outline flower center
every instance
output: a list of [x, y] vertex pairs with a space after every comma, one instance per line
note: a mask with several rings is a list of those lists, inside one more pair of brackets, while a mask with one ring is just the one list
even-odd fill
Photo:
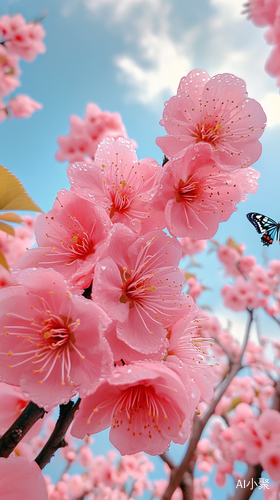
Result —
[[144, 413], [146, 413], [147, 417], [159, 417], [159, 411], [155, 395], [155, 391], [153, 387], [147, 387], [143, 385], [133, 386], [130, 388], [126, 389], [117, 404], [115, 409], [116, 413], [126, 412], [129, 423], [131, 423], [133, 417], [144, 410]]
[[[66, 318], [60, 317], [51, 317], [45, 320], [44, 321], [45, 325], [42, 331], [43, 336], [45, 341], [45, 347], [48, 347], [50, 349], [54, 349], [63, 347], [69, 341], [67, 340], [71, 339], [71, 343], [75, 343], [75, 338], [73, 332], [70, 331], [65, 323], [67, 322]], [[69, 320], [70, 324], [73, 320]]]
[[[9, 365], [11, 369], [18, 366], [27, 364], [29, 369], [30, 363], [34, 366], [33, 373], [44, 373], [43, 378], [38, 382], [41, 384], [47, 380], [51, 375], [54, 369], [60, 366], [61, 380], [61, 384], [65, 386], [65, 379], [72, 385], [71, 373], [71, 355], [74, 350], [83, 360], [84, 358], [75, 345], [75, 331], [78, 327], [80, 323], [79, 318], [75, 321], [64, 316], [55, 315], [46, 306], [46, 301], [42, 299], [43, 310], [41, 310], [40, 315], [36, 320], [13, 313], [9, 313], [10, 318], [15, 317], [15, 324], [5, 327], [7, 335], [18, 336], [25, 340], [21, 352], [17, 352], [9, 351], [8, 355], [15, 361], [17, 357], [22, 360]], [[20, 324], [18, 324], [18, 319], [20, 319]]]
[[[72, 241], [70, 243], [66, 244], [68, 249], [72, 255], [73, 260], [76, 260], [77, 258], [85, 260], [88, 255], [95, 253], [95, 248], [94, 243], [86, 231], [77, 229], [79, 230], [75, 234], [73, 231]], [[63, 247], [66, 243], [61, 242]]]
[[216, 124], [212, 124], [206, 123], [206, 121], [203, 122], [205, 123], [199, 124], [201, 125], [197, 124], [196, 125], [197, 130], [193, 133], [197, 143], [202, 141], [205, 142], [215, 145], [215, 143], [220, 137], [220, 131], [222, 127], [220, 123]]
[[180, 179], [177, 190], [175, 191], [176, 197], [176, 201], [179, 202], [190, 203], [192, 202], [202, 194], [203, 190], [200, 185], [198, 181], [194, 181], [193, 176], [188, 179], [184, 181]]
[[134, 195], [134, 191], [131, 186], [128, 186], [126, 180], [122, 180], [117, 187], [114, 184], [109, 191], [112, 202], [110, 213], [110, 218], [112, 218], [115, 212], [123, 213], [129, 208]]
[[141, 305], [142, 300], [147, 297], [149, 291], [153, 291], [152, 292], [156, 291], [156, 287], [153, 285], [151, 285], [151, 281], [155, 276], [154, 272], [145, 274], [146, 276], [139, 275], [138, 277], [132, 270], [130, 275], [125, 267], [124, 269], [123, 267], [122, 278], [124, 284], [123, 291], [120, 300], [121, 303], [125, 303], [130, 302], [130, 308], [132, 308], [135, 302]]

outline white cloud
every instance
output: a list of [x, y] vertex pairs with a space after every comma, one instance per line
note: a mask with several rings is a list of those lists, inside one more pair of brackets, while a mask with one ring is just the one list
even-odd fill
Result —
[[165, 92], [167, 96], [176, 92], [180, 78], [192, 69], [192, 61], [185, 52], [183, 44], [177, 44], [167, 35], [156, 35], [152, 33], [148, 33], [141, 39], [141, 48], [142, 56], [148, 64], [148, 68], [127, 55], [119, 56], [116, 60], [116, 64], [120, 71], [122, 80], [126, 81], [131, 84], [132, 91], [131, 95], [144, 104], [149, 104], [158, 100]]
[[261, 104], [267, 116], [267, 126], [270, 127], [279, 126], [280, 124], [280, 97], [279, 93], [272, 92], [268, 92], [265, 96], [263, 100], [261, 100]]
[[[70, 10], [73, 3], [77, 5], [82, 3], [89, 11], [101, 17], [105, 25], [117, 27], [127, 48], [114, 59], [120, 79], [127, 88], [128, 97], [147, 105], [154, 105], [164, 98], [168, 98], [175, 92], [181, 77], [195, 67], [206, 69], [210, 75], [227, 72], [232, 73], [246, 81], [249, 96], [262, 102], [268, 117], [268, 125], [272, 127], [280, 124], [279, 105], [273, 79], [265, 73], [264, 66], [270, 50], [263, 36], [264, 30], [256, 27], [241, 14], [244, 9], [244, 0], [204, 0], [206, 9], [200, 9], [199, 16], [195, 15], [195, 4], [188, 3], [183, 8], [178, 0], [68, 0], [66, 9]], [[185, 16], [187, 22], [180, 25], [179, 16]], [[193, 24], [188, 21], [193, 17]]]
[[113, 18], [114, 22], [120, 22], [126, 19], [135, 9], [135, 7], [141, 6], [143, 10], [145, 7], [147, 18], [156, 10], [157, 12], [160, 8], [160, 0], [84, 0], [85, 6], [91, 11], [96, 13], [105, 10], [109, 7], [112, 15], [108, 19], [110, 23]]

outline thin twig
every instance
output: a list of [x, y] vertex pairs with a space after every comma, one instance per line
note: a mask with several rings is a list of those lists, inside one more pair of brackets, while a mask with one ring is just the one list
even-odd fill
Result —
[[14, 423], [12, 425], [5, 433], [0, 439], [0, 456], [7, 458], [22, 439], [36, 422], [46, 414], [45, 409], [41, 408], [31, 401], [30, 401]]
[[60, 414], [53, 431], [49, 439], [35, 460], [42, 470], [49, 462], [54, 454], [59, 448], [67, 446], [67, 444], [64, 438], [67, 431], [74, 418], [75, 412], [78, 410], [81, 399], [79, 398], [75, 403], [70, 400], [66, 405], [60, 405]]
[[253, 320], [253, 310], [247, 309], [249, 313], [249, 319], [246, 330], [243, 342], [243, 345], [240, 357], [240, 362], [242, 362], [242, 360], [244, 353], [246, 349], [250, 334], [250, 331]]
[[[242, 368], [242, 360], [247, 344], [253, 319], [253, 311], [248, 309], [249, 315], [249, 319], [245, 333], [243, 345], [241, 352], [240, 357], [238, 362], [230, 362], [230, 368], [226, 377], [221, 385], [217, 395], [212, 402], [204, 416], [199, 420], [195, 414], [194, 420], [193, 431], [189, 441], [188, 449], [180, 465], [172, 471], [169, 483], [162, 497], [162, 500], [170, 500], [175, 490], [182, 481], [185, 474], [192, 475], [195, 462], [194, 458], [197, 445], [204, 429], [208, 421], [215, 411], [217, 405], [226, 391], [233, 379]], [[192, 496], [188, 496], [188, 500], [192, 500]]]
[[176, 467], [174, 463], [170, 457], [167, 452], [163, 452], [165, 453], [159, 455], [160, 458], [168, 465], [171, 470], [175, 468]]
[[271, 318], [280, 326], [280, 320], [279, 320], [274, 316], [270, 315], [265, 308], [263, 308], [267, 315]]
[[[186, 472], [183, 477], [183, 479], [179, 486], [180, 487], [182, 492], [183, 500], [190, 500], [193, 496], [193, 477], [191, 473]], [[162, 460], [168, 465], [170, 469], [172, 475], [172, 471], [175, 471], [176, 467], [176, 466], [170, 457], [167, 453], [167, 452], [162, 453], [164, 454], [159, 455]]]

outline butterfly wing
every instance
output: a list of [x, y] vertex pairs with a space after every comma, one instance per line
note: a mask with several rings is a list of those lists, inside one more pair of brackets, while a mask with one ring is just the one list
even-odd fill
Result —
[[276, 235], [278, 238], [279, 230], [279, 224], [272, 219], [264, 215], [257, 213], [248, 213], [247, 216], [248, 220], [252, 223], [258, 233], [262, 235], [261, 240], [264, 246], [268, 246], [272, 244]]

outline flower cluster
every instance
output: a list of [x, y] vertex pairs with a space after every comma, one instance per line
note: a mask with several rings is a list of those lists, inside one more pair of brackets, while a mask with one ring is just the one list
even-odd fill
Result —
[[224, 264], [227, 274], [235, 278], [234, 284], [227, 284], [222, 288], [221, 293], [224, 299], [225, 306], [235, 311], [239, 311], [248, 309], [264, 308], [273, 316], [280, 311], [279, 307], [280, 263], [277, 259], [269, 262], [267, 270], [257, 264], [256, 260], [254, 256], [244, 256], [245, 247], [242, 245], [238, 245], [232, 240], [228, 240], [227, 245], [220, 245], [218, 251], [218, 259]]
[[43, 39], [45, 35], [45, 30], [39, 22], [33, 21], [27, 23], [21, 14], [16, 14], [12, 16], [4, 15], [0, 18], [0, 39], [1, 43], [0, 48], [0, 121], [3, 121], [11, 113], [14, 117], [21, 118], [27, 118], [37, 109], [41, 109], [42, 105], [33, 100], [27, 95], [20, 94], [10, 97], [9, 102], [5, 102], [2, 98], [10, 95], [20, 84], [19, 77], [21, 73], [19, 66], [20, 57], [29, 62], [33, 61], [39, 53], [44, 53], [46, 49]]
[[[216, 451], [215, 455], [217, 460], [218, 465], [216, 473], [216, 482], [222, 487], [225, 483], [225, 474], [231, 474], [233, 471], [234, 460], [238, 460], [253, 465], [260, 464], [268, 473], [272, 480], [280, 482], [280, 437], [279, 426], [280, 416], [278, 411], [267, 408], [259, 415], [255, 414], [249, 404], [242, 402], [237, 405], [234, 413], [228, 417], [228, 426], [226, 427], [219, 421], [213, 426], [211, 434], [211, 442], [208, 443], [207, 457], [204, 461], [208, 462], [208, 457], [213, 457], [213, 445]], [[201, 470], [205, 470], [205, 466], [200, 463]]]
[[247, 97], [245, 82], [231, 74], [217, 75], [211, 78], [204, 70], [193, 70], [185, 77], [181, 79], [176, 96], [172, 97], [165, 105], [161, 123], [167, 131], [167, 136], [158, 138], [156, 142], [162, 149], [169, 161], [165, 164], [163, 174], [160, 181], [160, 188], [154, 199], [154, 206], [158, 209], [164, 210], [167, 228], [172, 235], [178, 237], [188, 237], [196, 239], [209, 239], [216, 233], [219, 223], [227, 220], [236, 208], [236, 203], [246, 200], [246, 193], [254, 193], [257, 188], [257, 180], [259, 173], [250, 166], [258, 159], [261, 153], [261, 145], [259, 139], [264, 130], [266, 118], [261, 106], [255, 101]]
[[[74, 114], [70, 118], [70, 132], [68, 136], [59, 136], [58, 143], [60, 148], [56, 154], [57, 161], [68, 161], [72, 163], [80, 161], [90, 163], [94, 160], [98, 144], [107, 137], [111, 137], [116, 138], [120, 137], [127, 138], [126, 130], [119, 113], [111, 113], [107, 111], [101, 111], [99, 107], [94, 103], [89, 103], [86, 108], [84, 120]], [[132, 142], [136, 147], [136, 144], [133, 140]]]
[[[21, 219], [22, 224], [14, 228], [14, 236], [0, 230], [0, 251], [4, 257], [7, 263], [8, 267], [12, 267], [19, 258], [26, 252], [27, 248], [31, 247], [35, 243], [34, 230], [35, 218], [28, 216], [23, 216]], [[0, 267], [0, 288], [11, 284], [12, 280], [11, 276], [8, 270], [2, 265]]]
[[248, 10], [249, 16], [257, 26], [268, 26], [265, 35], [267, 42], [273, 46], [272, 50], [266, 64], [265, 68], [268, 73], [276, 78], [276, 85], [280, 85], [280, 0], [249, 0], [248, 5]]
[[[95, 142], [90, 154], [85, 145], [84, 153], [94, 158], [93, 164], [83, 160], [69, 165], [67, 171], [72, 190], [59, 191], [51, 211], [38, 217], [35, 226], [35, 234], [38, 247], [27, 251], [14, 265], [11, 285], [0, 290], [0, 375], [6, 383], [21, 387], [26, 397], [48, 410], [78, 394], [82, 400], [71, 431], [73, 436], [80, 438], [110, 427], [110, 440], [123, 455], [145, 451], [153, 455], [164, 453], [171, 441], [182, 444], [189, 438], [194, 414], [198, 405], [213, 397], [214, 371], [205, 359], [210, 354], [211, 340], [200, 332], [199, 311], [193, 300], [203, 291], [195, 281], [190, 282], [191, 296], [183, 293], [184, 277], [179, 267], [182, 252], [192, 254], [204, 248], [205, 242], [193, 244], [193, 240], [209, 238], [214, 235], [220, 222], [228, 219], [238, 203], [256, 190], [258, 174], [251, 166], [260, 154], [259, 138], [265, 125], [265, 116], [259, 104], [245, 96], [245, 83], [232, 75], [219, 75], [211, 79], [203, 72], [195, 70], [181, 80], [178, 93], [166, 106], [163, 121], [170, 135], [159, 141], [170, 160], [162, 167], [152, 158], [139, 160], [131, 142], [124, 138], [107, 137], [97, 145], [110, 127], [114, 135], [125, 135], [119, 118], [101, 112], [94, 104], [87, 107], [85, 123], [76, 116], [71, 122], [81, 137], [88, 133]], [[185, 133], [182, 138], [174, 137], [174, 128], [181, 124]], [[66, 149], [76, 141], [66, 140]], [[193, 142], [193, 127], [198, 128]], [[169, 144], [175, 145], [170, 156]], [[162, 230], [167, 226], [171, 236]], [[177, 237], [189, 238], [178, 242]], [[71, 159], [78, 159], [74, 152]]]

